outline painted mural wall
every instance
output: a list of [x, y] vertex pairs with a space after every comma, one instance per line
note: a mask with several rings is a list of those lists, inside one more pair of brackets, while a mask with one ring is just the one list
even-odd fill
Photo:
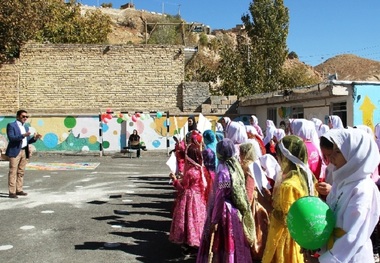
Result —
[[374, 129], [374, 126], [378, 123], [380, 123], [380, 100], [379, 85], [355, 85], [354, 90], [354, 96], [353, 109], [354, 121], [353, 126], [363, 124], [368, 126]]
[[[127, 145], [127, 139], [135, 128], [138, 132], [142, 142], [144, 142], [148, 150], [163, 150], [167, 149], [167, 139], [169, 142], [170, 148], [174, 148], [174, 143], [173, 136], [181, 133], [181, 129], [187, 125], [187, 120], [188, 116], [171, 116], [166, 119], [166, 113], [156, 112], [158, 113], [136, 113], [132, 114], [124, 113], [105, 113], [100, 115], [86, 116], [62, 116], [58, 117], [46, 116], [35, 116], [31, 115], [26, 124], [29, 126], [32, 134], [37, 132], [43, 135], [42, 139], [31, 145], [33, 150], [43, 152], [91, 152], [100, 151], [101, 144], [104, 152], [118, 152]], [[6, 132], [6, 128], [8, 123], [15, 121], [15, 117], [4, 116], [0, 116], [0, 149], [4, 151], [8, 143]], [[221, 116], [204, 116], [210, 122], [213, 128]], [[240, 116], [232, 119], [249, 124], [249, 116]], [[196, 119], [199, 120], [199, 116], [195, 115]]]

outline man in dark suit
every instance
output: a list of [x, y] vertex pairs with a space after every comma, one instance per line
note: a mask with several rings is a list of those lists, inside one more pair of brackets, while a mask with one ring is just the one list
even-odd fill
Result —
[[26, 164], [29, 157], [29, 150], [28, 145], [35, 142], [43, 136], [37, 133], [30, 137], [29, 127], [24, 124], [28, 118], [27, 111], [23, 110], [19, 110], [16, 115], [16, 121], [8, 124], [7, 127], [7, 134], [9, 142], [6, 150], [6, 154], [9, 158], [9, 169], [8, 180], [9, 198], [18, 198], [18, 195], [26, 196], [28, 194], [23, 191], [23, 178], [25, 171]]

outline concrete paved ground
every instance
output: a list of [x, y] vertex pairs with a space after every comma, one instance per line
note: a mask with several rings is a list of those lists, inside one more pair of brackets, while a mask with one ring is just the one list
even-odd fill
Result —
[[101, 163], [95, 170], [52, 171], [27, 170], [24, 183], [24, 191], [28, 192], [28, 196], [15, 199], [8, 199], [8, 162], [0, 161], [0, 263], [23, 262], [68, 262], [72, 263], [123, 262], [194, 262], [195, 260], [182, 257], [179, 246], [171, 243], [168, 238], [174, 194], [173, 188], [168, 182], [169, 169], [165, 164], [168, 158], [165, 152], [142, 152], [142, 158], [127, 158], [121, 154], [103, 157], [83, 155], [74, 156], [36, 153], [30, 162], [59, 162], [63, 163], [82, 162]]

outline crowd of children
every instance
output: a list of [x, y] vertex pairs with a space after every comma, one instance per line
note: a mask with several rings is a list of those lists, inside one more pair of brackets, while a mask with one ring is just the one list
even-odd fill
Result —
[[[207, 130], [202, 133], [198, 130], [195, 118], [188, 117], [188, 132], [184, 140], [175, 139], [176, 143], [174, 151], [177, 161], [177, 171], [169, 175], [176, 190], [169, 240], [180, 245], [184, 255], [196, 257], [196, 262], [261, 262], [265, 263], [338, 262], [379, 262], [378, 253], [379, 246], [378, 227], [380, 212], [380, 196], [378, 187], [380, 156], [380, 124], [376, 125], [374, 133], [364, 125], [345, 128], [339, 116], [331, 115], [327, 126], [319, 120], [289, 119], [277, 129], [272, 120], [267, 120], [265, 132], [261, 130], [256, 116], [251, 116], [249, 126], [226, 117], [221, 118], [218, 131]], [[309, 251], [301, 247], [292, 237], [287, 227], [286, 219], [289, 210], [293, 203], [304, 196], [319, 196], [329, 207], [333, 213], [336, 221], [334, 230], [328, 243], [315, 251]]]

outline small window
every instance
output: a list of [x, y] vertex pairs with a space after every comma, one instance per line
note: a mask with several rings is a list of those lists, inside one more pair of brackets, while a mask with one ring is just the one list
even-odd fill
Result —
[[267, 111], [267, 118], [268, 120], [272, 120], [276, 126], [277, 124], [277, 108], [268, 108]]
[[336, 115], [340, 117], [343, 123], [344, 127], [347, 127], [347, 106], [346, 102], [342, 102], [338, 103], [332, 103], [332, 115]]
[[304, 110], [302, 106], [296, 106], [291, 108], [291, 118], [295, 119], [300, 118], [304, 118]]

